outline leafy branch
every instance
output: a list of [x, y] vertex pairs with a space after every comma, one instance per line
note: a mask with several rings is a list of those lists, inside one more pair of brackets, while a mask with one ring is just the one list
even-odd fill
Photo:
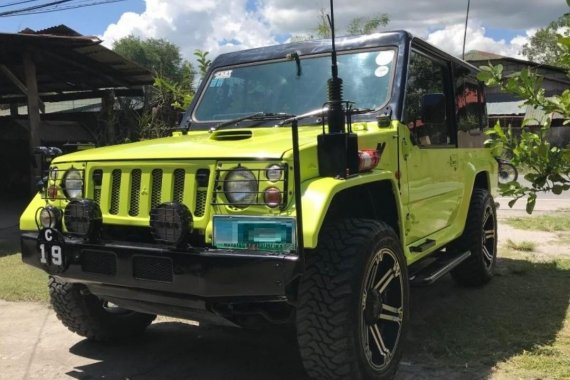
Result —
[[[548, 140], [548, 134], [555, 112], [567, 120], [563, 124], [570, 123], [570, 89], [565, 89], [562, 94], [549, 97], [545, 97], [545, 91], [542, 85], [542, 77], [531, 69], [527, 68], [506, 78], [503, 75], [503, 66], [499, 65], [482, 66], [478, 78], [490, 87], [498, 87], [502, 91], [523, 99], [525, 104], [544, 111], [547, 116], [538, 128], [529, 129], [529, 124], [539, 120], [524, 120], [520, 136], [516, 136], [509, 126], [505, 132], [499, 123], [485, 133], [491, 138], [485, 142], [497, 155], [501, 152], [512, 161], [515, 166], [529, 168], [528, 172], [524, 177], [531, 185], [526, 186], [517, 181], [499, 186], [500, 194], [514, 198], [509, 203], [510, 208], [521, 198], [527, 197], [526, 209], [529, 214], [533, 211], [536, 203], [537, 195], [542, 192], [551, 192], [555, 194], [559, 194], [570, 189], [570, 151], [552, 145]], [[560, 36], [559, 43], [565, 49], [561, 59], [570, 60], [570, 38]]]

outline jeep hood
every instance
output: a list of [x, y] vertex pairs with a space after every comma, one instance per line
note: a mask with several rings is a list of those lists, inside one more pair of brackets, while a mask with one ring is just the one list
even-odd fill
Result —
[[[229, 159], [233, 158], [242, 159], [280, 159], [287, 151], [292, 149], [291, 130], [288, 126], [280, 128], [224, 129], [211, 133], [204, 131], [190, 132], [186, 135], [175, 136], [133, 143], [110, 146], [77, 152], [58, 157], [52, 162], [56, 163], [84, 161], [111, 161], [161, 159]], [[300, 128], [300, 145], [315, 144], [317, 135], [321, 132], [321, 128], [313, 126]]]

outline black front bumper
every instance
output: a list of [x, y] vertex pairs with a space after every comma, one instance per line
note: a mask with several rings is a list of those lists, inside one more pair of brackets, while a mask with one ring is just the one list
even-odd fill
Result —
[[[68, 281], [82, 283], [94, 288], [114, 288], [146, 293], [167, 294], [193, 297], [206, 300], [213, 299], [221, 301], [225, 299], [229, 302], [239, 299], [255, 301], [259, 300], [284, 299], [286, 295], [286, 286], [298, 276], [298, 257], [294, 255], [267, 253], [252, 251], [237, 251], [219, 250], [200, 248], [186, 252], [176, 251], [153, 245], [134, 243], [107, 242], [103, 243], [87, 243], [82, 240], [65, 238], [64, 249], [68, 264], [63, 272], [54, 274]], [[26, 263], [42, 269], [49, 273], [49, 268], [41, 264], [36, 232], [26, 232], [21, 235], [22, 259]]]

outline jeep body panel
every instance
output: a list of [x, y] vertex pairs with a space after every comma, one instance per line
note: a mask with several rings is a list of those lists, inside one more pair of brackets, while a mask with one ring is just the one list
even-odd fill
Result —
[[[330, 41], [308, 41], [224, 54], [215, 59], [181, 124], [181, 131], [169, 137], [78, 152], [53, 159], [52, 169], [56, 167], [62, 175], [50, 183], [57, 188], [57, 197], [45, 200], [38, 193], [20, 218], [20, 228], [23, 232], [23, 257], [26, 262], [47, 269], [40, 263], [34, 237], [38, 230], [37, 211], [47, 205], [63, 210], [69, 203], [62, 186], [64, 173], [74, 168], [82, 173], [84, 198], [94, 200], [101, 208], [104, 238], [101, 242], [83, 242], [70, 234], [66, 236], [72, 255], [71, 270], [56, 274], [69, 281], [172, 293], [198, 297], [287, 296], [285, 288], [302, 275], [302, 265], [297, 265], [294, 252], [223, 251], [214, 246], [213, 216], [284, 218], [296, 218], [293, 175], [296, 170], [300, 173], [303, 214], [303, 241], [308, 254], [319, 245], [319, 235], [330, 214], [335, 198], [352, 190], [381, 184], [383, 198], [376, 203], [394, 209], [394, 223], [390, 226], [397, 232], [408, 264], [414, 263], [445, 247], [461, 235], [464, 229], [473, 187], [483, 183], [492, 194], [496, 194], [497, 164], [488, 150], [481, 148], [463, 148], [458, 141], [458, 122], [455, 81], [459, 67], [473, 74], [477, 69], [404, 32], [391, 32], [364, 36], [340, 38], [336, 43], [340, 54], [394, 50], [393, 69], [386, 101], [376, 109], [353, 116], [351, 128], [358, 141], [358, 150], [376, 150], [382, 154], [378, 167], [338, 178], [320, 175], [317, 137], [328, 127], [319, 117], [299, 121], [299, 144], [300, 166], [296, 167], [292, 152], [291, 127], [277, 120], [256, 125], [246, 123], [210, 131], [221, 123], [217, 120], [201, 120], [195, 116], [205, 91], [214, 84], [215, 74], [237, 68], [288, 61], [287, 54], [296, 53], [301, 59], [328, 56], [331, 51]], [[410, 92], [412, 58], [416, 54], [432, 59], [445, 68], [447, 104], [448, 139], [440, 146], [420, 145], [417, 125], [412, 128], [406, 110]], [[158, 205], [171, 202], [184, 204], [192, 215], [192, 242], [186, 250], [168, 249], [154, 241], [149, 226], [150, 214]], [[230, 204], [224, 187], [228, 173], [238, 167], [253, 171], [259, 201], [248, 205]], [[135, 258], [141, 255], [161, 265], [161, 258], [169, 258], [171, 277], [159, 285], [131, 277]], [[82, 273], [82, 254], [99, 251], [118, 259], [116, 277], [98, 273]], [[264, 191], [275, 186], [283, 198], [277, 208], [263, 203]], [[283, 178], [276, 182], [269, 181], [265, 170], [276, 164], [283, 172]], [[273, 265], [278, 265], [273, 275], [261, 276], [260, 281], [243, 279], [268, 270]], [[340, 76], [351, 74], [347, 67], [340, 69]], [[345, 210], [342, 216], [353, 217], [350, 210]], [[63, 233], [68, 233], [64, 223], [59, 223]], [[367, 205], [368, 199], [352, 200]], [[296, 64], [290, 61], [293, 72]], [[479, 95], [479, 104], [485, 104]]]

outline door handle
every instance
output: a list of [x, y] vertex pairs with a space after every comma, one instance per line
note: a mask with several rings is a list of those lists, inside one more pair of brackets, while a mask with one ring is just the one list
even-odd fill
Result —
[[455, 170], [457, 170], [458, 166], [458, 158], [457, 154], [451, 154], [448, 162], [450, 166], [451, 167]]

